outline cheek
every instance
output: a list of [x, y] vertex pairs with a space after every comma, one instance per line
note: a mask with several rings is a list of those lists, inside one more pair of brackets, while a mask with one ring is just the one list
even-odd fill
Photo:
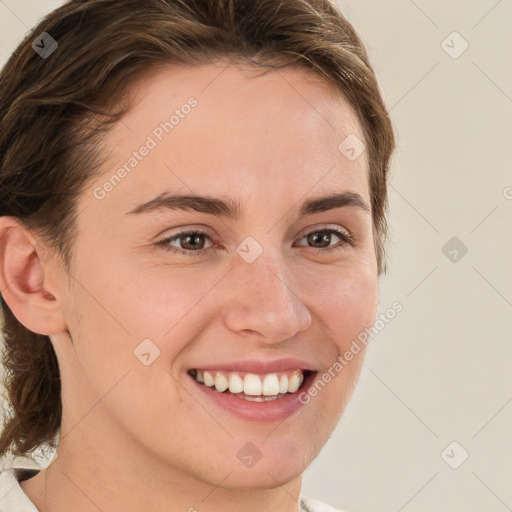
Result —
[[332, 268], [320, 279], [316, 276], [313, 295], [310, 296], [310, 303], [315, 305], [315, 314], [324, 322], [337, 345], [340, 352], [345, 350], [348, 345], [365, 329], [373, 325], [375, 318], [378, 302], [378, 285], [377, 276], [372, 266], [362, 264], [355, 267], [337, 268]]
[[175, 309], [167, 303], [160, 309], [167, 310], [166, 324], [155, 328], [154, 319], [161, 317], [161, 312], [154, 309], [147, 302], [151, 293], [146, 291], [139, 296], [132, 293], [140, 283], [134, 283], [133, 289], [127, 286], [122, 296], [117, 296], [111, 289], [100, 295], [94, 291], [99, 289], [89, 281], [88, 292], [76, 290], [74, 305], [75, 310], [68, 324], [74, 343], [73, 351], [67, 349], [63, 380], [75, 390], [79, 389], [80, 398], [74, 397], [73, 401], [80, 410], [78, 416], [85, 416], [88, 410], [94, 407], [99, 418], [110, 419], [114, 418], [118, 423], [126, 425], [130, 430], [151, 439], [155, 437], [155, 425], [163, 419], [165, 428], [169, 428], [167, 412], [163, 406], [164, 402], [175, 403], [179, 400], [178, 390], [170, 373], [170, 365], [176, 355], [183, 347], [174, 338], [172, 343], [164, 343], [160, 331], [165, 327], [167, 331], [174, 323], [169, 321], [169, 312]]
[[[212, 269], [195, 267], [175, 269], [163, 267], [154, 267], [140, 271], [137, 276], [126, 286], [125, 293], [129, 296], [124, 299], [124, 315], [131, 327], [132, 331], [140, 337], [153, 337], [162, 343], [162, 349], [169, 352], [178, 351], [182, 345], [188, 342], [187, 336], [193, 331], [199, 330], [209, 321], [215, 318], [212, 313], [219, 299], [217, 292], [221, 287], [217, 287], [222, 279], [223, 273]], [[174, 340], [170, 346], [170, 339]]]
[[378, 280], [373, 265], [361, 265], [330, 269], [327, 277], [315, 281], [314, 294], [309, 296], [310, 303], [315, 305], [315, 313], [331, 342], [325, 349], [324, 367], [318, 378], [323, 381], [316, 385], [304, 399], [325, 406], [317, 408], [315, 416], [316, 425], [311, 427], [324, 429], [326, 438], [339, 419], [355, 388], [364, 359], [367, 346], [357, 338], [374, 324], [378, 301]]

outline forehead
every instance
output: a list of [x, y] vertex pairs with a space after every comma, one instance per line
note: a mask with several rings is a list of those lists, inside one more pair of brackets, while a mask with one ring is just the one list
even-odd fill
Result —
[[[125, 202], [144, 193], [161, 193], [165, 182], [166, 189], [209, 193], [212, 186], [222, 191], [248, 189], [256, 193], [260, 184], [273, 185], [277, 198], [283, 190], [296, 190], [298, 194], [304, 193], [320, 180], [317, 192], [324, 188], [331, 191], [336, 183], [345, 188], [367, 188], [367, 152], [352, 162], [341, 153], [339, 145], [350, 136], [362, 141], [364, 137], [356, 114], [345, 97], [323, 78], [306, 69], [288, 67], [268, 70], [219, 62], [195, 67], [170, 66], [152, 71], [131, 86], [132, 109], [106, 136], [104, 142], [110, 153], [108, 169], [99, 183], [129, 161], [135, 151], [146, 145], [152, 147], [143, 158], [124, 168], [130, 173], [119, 185], [123, 188]], [[117, 185], [111, 196], [119, 195]]]

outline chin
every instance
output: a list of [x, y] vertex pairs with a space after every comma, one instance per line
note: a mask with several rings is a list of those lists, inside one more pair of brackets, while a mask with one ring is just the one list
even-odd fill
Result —
[[259, 467], [259, 464], [252, 468], [243, 469], [237, 468], [232, 468], [232, 473], [220, 486], [227, 489], [250, 490], [267, 490], [274, 489], [286, 484], [291, 481], [296, 479], [302, 475], [307, 467], [299, 467], [299, 464], [293, 467], [277, 469], [271, 464]]

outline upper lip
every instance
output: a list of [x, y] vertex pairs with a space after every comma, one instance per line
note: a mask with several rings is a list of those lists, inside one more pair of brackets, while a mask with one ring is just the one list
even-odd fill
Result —
[[287, 359], [267, 360], [250, 360], [236, 361], [205, 365], [201, 365], [193, 368], [194, 369], [204, 371], [214, 370], [223, 371], [238, 371], [250, 373], [262, 374], [273, 373], [283, 371], [298, 369], [312, 371], [316, 371], [312, 365], [306, 361], [292, 358], [285, 358]]

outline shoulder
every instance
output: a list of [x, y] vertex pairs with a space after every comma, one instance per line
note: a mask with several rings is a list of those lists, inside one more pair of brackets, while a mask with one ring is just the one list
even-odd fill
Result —
[[301, 495], [300, 500], [301, 512], [344, 512], [336, 509], [329, 505], [325, 503], [318, 500]]
[[37, 512], [37, 509], [24, 492], [19, 483], [19, 482], [36, 474], [38, 470], [11, 467], [3, 469], [0, 473], [0, 512]]

